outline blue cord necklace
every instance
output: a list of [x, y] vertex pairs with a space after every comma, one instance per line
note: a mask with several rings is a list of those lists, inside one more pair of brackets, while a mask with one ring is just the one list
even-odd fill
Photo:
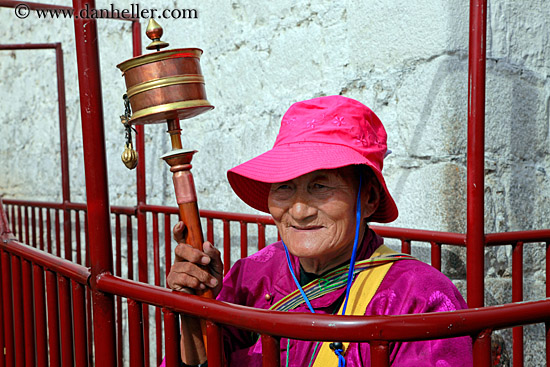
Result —
[[[348, 275], [346, 291], [342, 313], [342, 315], [345, 315], [350, 290], [354, 272], [356, 255], [358, 244], [361, 219], [361, 201], [362, 175], [359, 176], [359, 186], [356, 203], [356, 226], [354, 242]], [[295, 283], [310, 311], [315, 314], [315, 312], [308, 298], [302, 288], [296, 276], [292, 266], [289, 252], [286, 244], [282, 241], [286, 255], [288, 267]], [[330, 347], [338, 358], [338, 367], [345, 367], [345, 359], [343, 355], [343, 344], [340, 342], [332, 342]], [[289, 350], [289, 340], [287, 343], [287, 356], [286, 361], [287, 367], [289, 362], [288, 356]], [[312, 360], [318, 345], [318, 341], [313, 352]]]

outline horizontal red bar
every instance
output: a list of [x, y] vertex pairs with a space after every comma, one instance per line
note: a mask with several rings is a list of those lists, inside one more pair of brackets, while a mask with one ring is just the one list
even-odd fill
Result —
[[43, 267], [66, 277], [83, 284], [87, 284], [90, 276], [90, 270], [85, 267], [37, 249], [31, 247], [14, 240], [5, 241], [0, 242], [0, 247], [9, 253], [17, 255], [23, 259], [28, 260], [35, 264]]
[[372, 316], [368, 317], [354, 316], [317, 315], [306, 313], [301, 313], [289, 319], [288, 313], [270, 311], [225, 303], [176, 292], [163, 288], [124, 279], [108, 274], [104, 274], [97, 279], [97, 286], [99, 291], [115, 294], [153, 305], [165, 307], [219, 323], [257, 332], [261, 334], [266, 334], [305, 340], [365, 342], [371, 340], [403, 341], [428, 340], [475, 334], [484, 329], [496, 330], [521, 325], [544, 322], [550, 318], [550, 299], [489, 307], [449, 312], [391, 316]]
[[28, 43], [26, 44], [0, 44], [0, 50], [24, 50], [45, 49], [54, 49], [61, 45], [60, 43], [42, 43], [44, 44], [39, 43], [33, 44]]
[[[31, 2], [20, 1], [8, 0], [0, 0], [0, 7], [13, 8], [20, 5], [26, 5], [30, 10], [45, 9], [49, 9], [56, 10], [54, 9], [65, 10], [73, 10], [73, 7], [64, 6], [52, 4], [48, 4]], [[122, 20], [129, 21], [139, 21], [139, 18], [125, 17], [120, 16], [115, 17], [110, 11], [108, 19]]]

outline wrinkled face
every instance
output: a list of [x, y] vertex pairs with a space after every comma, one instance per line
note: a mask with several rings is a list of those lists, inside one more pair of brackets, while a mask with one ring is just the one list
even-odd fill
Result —
[[[282, 238], [292, 254], [300, 258], [304, 270], [318, 273], [340, 264], [351, 257], [355, 233], [356, 198], [358, 185], [353, 169], [349, 167], [344, 167], [339, 169], [315, 171], [286, 182], [272, 184], [268, 200], [268, 207], [275, 221]], [[307, 269], [305, 264], [311, 264], [312, 268]]]

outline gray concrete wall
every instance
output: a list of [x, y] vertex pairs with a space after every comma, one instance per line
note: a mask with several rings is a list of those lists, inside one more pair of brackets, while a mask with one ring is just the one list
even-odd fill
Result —
[[[195, 8], [198, 19], [159, 19], [170, 47], [199, 47], [205, 51], [201, 61], [209, 100], [217, 109], [182, 124], [184, 146], [199, 150], [194, 160], [194, 171], [201, 208], [253, 213], [232, 193], [224, 174], [227, 169], [272, 147], [282, 115], [292, 102], [323, 95], [340, 94], [363, 101], [378, 114], [388, 131], [391, 154], [386, 161], [385, 176], [401, 212], [394, 226], [464, 232], [466, 220], [466, 161], [468, 2], [452, 0], [337, 1], [279, 1], [273, 2], [227, 1], [134, 1], [144, 8], [170, 9]], [[487, 66], [485, 222], [486, 232], [548, 228], [550, 224], [549, 148], [550, 62], [550, 8], [545, 0], [509, 1], [489, 1], [488, 15]], [[1, 51], [0, 56], [0, 162], [0, 196], [53, 201], [61, 200], [54, 51]], [[120, 161], [125, 136], [118, 117], [123, 111], [124, 82], [116, 65], [132, 56], [129, 22], [98, 20], [111, 203], [117, 205], [135, 204], [135, 173], [127, 170]], [[72, 19], [37, 19], [32, 12], [27, 19], [18, 19], [12, 9], [0, 9], [3, 33], [2, 43], [63, 42], [66, 72], [72, 199], [79, 202], [85, 199], [79, 100]], [[145, 128], [148, 203], [174, 205], [170, 174], [159, 156], [170, 149], [165, 127], [157, 125]], [[510, 302], [511, 251], [509, 247], [487, 250], [487, 304]], [[544, 298], [543, 246], [528, 246], [525, 255], [526, 299]], [[464, 290], [465, 269], [462, 251], [444, 249], [445, 271]], [[538, 365], [531, 347], [542, 345], [543, 329], [536, 327], [527, 329], [528, 344], [527, 365]], [[115, 9], [129, 8], [126, 2], [115, 1]], [[98, 0], [97, 7], [109, 8], [110, 3]], [[419, 246], [418, 255], [422, 257], [426, 250]]]

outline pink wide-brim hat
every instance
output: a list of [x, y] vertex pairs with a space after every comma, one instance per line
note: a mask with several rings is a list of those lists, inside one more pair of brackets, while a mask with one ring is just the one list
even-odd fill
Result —
[[341, 96], [327, 96], [295, 103], [288, 110], [283, 117], [278, 135], [272, 149], [248, 161], [229, 170], [227, 174], [229, 182], [234, 191], [245, 203], [258, 210], [268, 213], [268, 195], [272, 183], [285, 182], [314, 171], [324, 169], [333, 169], [353, 165], [366, 165], [371, 168], [383, 188], [378, 208], [368, 220], [384, 223], [391, 222], [397, 218], [398, 210], [394, 201], [389, 192], [382, 174], [383, 161], [387, 153], [387, 134], [381, 122], [371, 109], [356, 100]]

